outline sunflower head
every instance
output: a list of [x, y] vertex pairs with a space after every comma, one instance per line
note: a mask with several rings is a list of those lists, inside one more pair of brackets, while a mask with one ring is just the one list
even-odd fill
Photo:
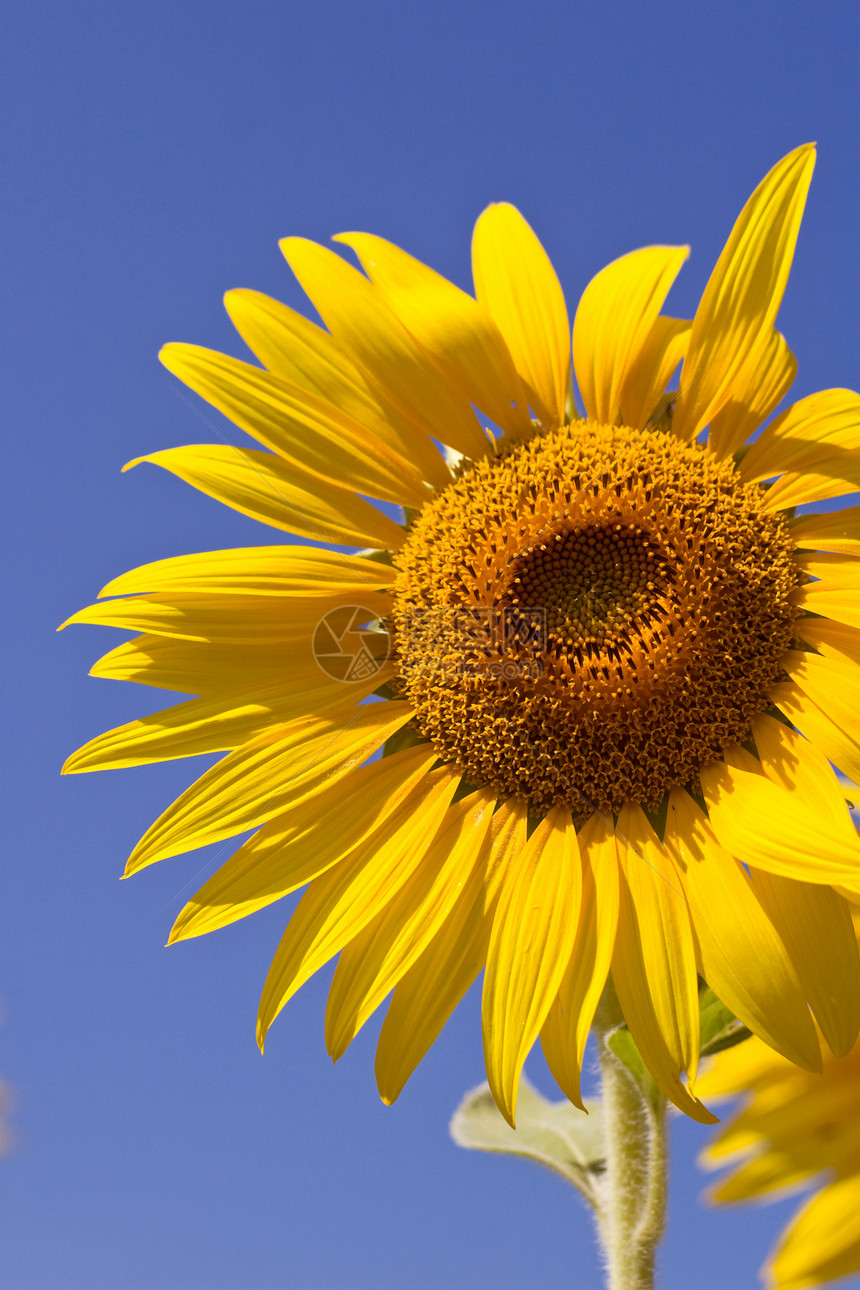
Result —
[[163, 449], [147, 457], [228, 506], [292, 537], [287, 544], [175, 557], [122, 575], [74, 619], [136, 631], [92, 670], [192, 695], [186, 702], [93, 739], [66, 766], [85, 771], [203, 753], [225, 753], [162, 815], [133, 850], [128, 870], [254, 830], [180, 913], [170, 939], [199, 936], [306, 887], [276, 951], [260, 1002], [259, 1038], [307, 977], [339, 955], [326, 1014], [326, 1045], [336, 1058], [390, 993], [376, 1061], [381, 1096], [391, 1102], [482, 969], [484, 1050], [492, 1094], [512, 1122], [522, 1062], [538, 1036], [561, 1089], [576, 1103], [586, 1036], [609, 974], [634, 1042], [661, 1089], [691, 1116], [712, 1118], [692, 1093], [699, 1048], [699, 979], [775, 1050], [809, 1069], [821, 1064], [813, 1014], [834, 1053], [850, 1050], [860, 1026], [860, 963], [845, 896], [860, 893], [860, 848], [830, 762], [860, 777], [854, 717], [860, 701], [860, 515], [794, 515], [795, 506], [847, 494], [859, 485], [860, 399], [847, 390], [826, 391], [791, 406], [740, 452], [785, 396], [797, 365], [776, 323], [815, 158], [809, 145], [779, 161], [746, 202], [691, 320], [661, 312], [688, 248], [654, 245], [619, 257], [585, 286], [571, 332], [563, 292], [544, 248], [518, 211], [501, 202], [479, 216], [473, 240], [474, 295], [377, 236], [341, 234], [362, 265], [302, 238], [281, 245], [324, 326], [253, 290], [228, 293], [227, 309], [259, 365], [183, 344], [162, 351], [165, 366], [257, 440], [257, 448], [212, 444]]

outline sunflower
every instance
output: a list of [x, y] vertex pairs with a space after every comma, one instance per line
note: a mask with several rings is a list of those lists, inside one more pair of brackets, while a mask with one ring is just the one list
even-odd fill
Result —
[[132, 852], [127, 871], [256, 829], [178, 914], [171, 942], [219, 929], [307, 885], [275, 954], [259, 1004], [258, 1041], [302, 982], [339, 954], [326, 1012], [326, 1044], [335, 1060], [392, 990], [375, 1061], [382, 1100], [392, 1102], [482, 968], [484, 1046], [490, 1089], [512, 1123], [522, 1062], [538, 1037], [563, 1092], [578, 1105], [583, 1047], [609, 973], [634, 1040], [661, 1090], [694, 1119], [714, 1119], [691, 1092], [699, 1049], [698, 973], [749, 1028], [792, 1061], [818, 1069], [821, 1058], [810, 1007], [833, 1051], [850, 1050], [860, 1025], [860, 963], [845, 894], [860, 894], [860, 848], [829, 760], [860, 774], [855, 718], [860, 690], [860, 511], [794, 516], [796, 505], [845, 495], [860, 484], [860, 398], [835, 389], [798, 401], [743, 449], [792, 384], [797, 363], [773, 323], [785, 287], [815, 155], [804, 145], [771, 170], [745, 205], [690, 321], [660, 313], [688, 248], [650, 245], [610, 263], [585, 287], [573, 324], [573, 367], [585, 414], [573, 402], [569, 319], [559, 281], [535, 233], [512, 205], [493, 204], [479, 217], [473, 237], [474, 297], [379, 236], [340, 234], [364, 272], [333, 251], [296, 237], [280, 244], [326, 328], [255, 291], [228, 292], [226, 309], [260, 366], [191, 345], [168, 344], [163, 364], [267, 450], [212, 444], [168, 449], [143, 457], [244, 514], [305, 541], [163, 559], [118, 577], [69, 622], [101, 623], [141, 633], [99, 660], [92, 672], [196, 696], [91, 740], [66, 763], [74, 772], [226, 752], [162, 814]]
[[714, 1096], [746, 1094], [740, 1113], [721, 1132], [702, 1159], [708, 1167], [718, 1167], [739, 1151], [745, 1156], [736, 1171], [714, 1188], [710, 1199], [724, 1204], [768, 1197], [812, 1184], [818, 1190], [797, 1210], [769, 1256], [762, 1275], [771, 1290], [799, 1290], [860, 1271], [860, 1043], [840, 1059], [826, 1051], [822, 1075], [801, 1070], [755, 1039], [719, 1055], [701, 1081], [701, 1089]]

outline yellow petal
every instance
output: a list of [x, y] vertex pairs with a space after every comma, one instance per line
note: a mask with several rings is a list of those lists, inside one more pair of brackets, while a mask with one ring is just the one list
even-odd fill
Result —
[[393, 899], [423, 861], [426, 852], [445, 815], [460, 778], [445, 767], [425, 777], [425, 791], [418, 810], [409, 799], [388, 823], [382, 840], [376, 833], [358, 847], [343, 861], [317, 878], [302, 897], [280, 942], [265, 981], [259, 1007], [257, 1034], [260, 1047], [272, 1022], [298, 988], [347, 944]]
[[354, 686], [334, 681], [319, 670], [313, 687], [278, 684], [206, 698], [197, 698], [105, 732], [81, 747], [68, 758], [62, 769], [63, 774], [127, 767], [196, 755], [227, 751], [236, 748], [272, 725], [304, 717], [325, 715], [330, 718], [353, 707], [381, 683], [379, 674]]
[[772, 1172], [759, 1174], [757, 1181], [760, 1191], [774, 1185], [781, 1187], [780, 1174], [788, 1158], [808, 1174], [818, 1173], [826, 1163], [837, 1169], [846, 1166], [854, 1172], [860, 1145], [860, 1133], [854, 1113], [857, 1094], [856, 1065], [850, 1060], [840, 1070], [840, 1063], [832, 1058], [827, 1062], [823, 1078], [803, 1076], [799, 1080], [777, 1068], [772, 1071], [769, 1085], [758, 1089], [756, 1097], [746, 1106], [742, 1115], [745, 1131], [758, 1131], [760, 1140], [768, 1144], [768, 1150], [760, 1163], [769, 1165]]
[[670, 795], [665, 842], [683, 873], [701, 975], [725, 1005], [756, 1034], [789, 1059], [807, 1069], [821, 1069], [821, 1058], [817, 1036], [789, 952], [757, 899], [744, 868], [719, 846], [704, 813], [684, 789], [675, 789]]
[[[710, 1063], [699, 1078], [698, 1087], [712, 1097], [730, 1097], [744, 1091], [756, 1092], [771, 1091], [782, 1086], [773, 1104], [785, 1104], [784, 1090], [787, 1081], [796, 1089], [806, 1087], [808, 1082], [805, 1073], [793, 1063], [777, 1055], [762, 1042], [753, 1039], [723, 1052], [716, 1063]], [[704, 1152], [704, 1159], [709, 1163], [717, 1157], [729, 1154], [731, 1149], [724, 1145], [740, 1123], [749, 1124], [748, 1107], [736, 1118], [721, 1128], [717, 1137], [711, 1139]], [[742, 1146], [747, 1147], [753, 1140], [751, 1128]]]
[[774, 329], [739, 375], [734, 385], [732, 396], [712, 420], [708, 436], [708, 448], [721, 460], [731, 457], [747, 440], [753, 432], [774, 410], [788, 391], [796, 375], [797, 363], [782, 335]]
[[580, 1077], [586, 1043], [597, 1005], [606, 982], [613, 954], [618, 918], [618, 864], [614, 837], [608, 826], [596, 816], [591, 816], [578, 835], [583, 874], [582, 908], [573, 951], [559, 990], [540, 1032], [541, 1045], [552, 1075], [568, 1099], [584, 1109], [581, 1098]]
[[800, 515], [790, 522], [791, 537], [799, 548], [815, 548], [831, 552], [841, 553], [855, 558], [860, 557], [860, 507], [851, 507], [827, 513]]
[[860, 843], [848, 837], [828, 818], [822, 820], [800, 805], [792, 792], [782, 789], [762, 775], [745, 772], [718, 761], [702, 769], [700, 778], [711, 825], [721, 845], [745, 864], [800, 881], [857, 886], [860, 881]]
[[810, 618], [801, 619], [796, 625], [796, 630], [805, 642], [822, 654], [860, 665], [860, 629], [825, 618]]
[[312, 675], [319, 666], [314, 651], [315, 632], [319, 629], [321, 646], [331, 644], [332, 632], [349, 641], [357, 637], [379, 663], [384, 662], [389, 646], [388, 634], [368, 626], [390, 612], [390, 599], [374, 591], [306, 601], [296, 597], [175, 594], [169, 597], [150, 598], [139, 596], [102, 601], [76, 612], [62, 626], [80, 623], [112, 626], [181, 640], [263, 648], [282, 643], [284, 664], [294, 674]]
[[723, 753], [723, 758], [726, 764], [737, 769], [759, 775], [764, 775], [760, 761], [757, 756], [739, 744], [726, 746]]
[[167, 558], [131, 570], [110, 581], [100, 592], [100, 597], [141, 593], [184, 592], [199, 594], [263, 595], [323, 597], [344, 592], [358, 593], [393, 586], [398, 574], [391, 566], [364, 558], [297, 545], [279, 545], [270, 547], [235, 548]]
[[660, 399], [678, 365], [685, 356], [690, 334], [691, 321], [661, 315], [656, 318], [635, 359], [629, 367], [621, 393], [621, 418], [624, 425], [645, 429], [652, 420]]
[[[101, 678], [128, 681], [204, 697], [282, 680], [284, 673], [284, 647], [282, 642], [264, 646], [217, 645], [207, 641], [190, 641], [151, 635], [142, 635], [114, 648], [99, 659], [90, 670], [90, 675]], [[299, 675], [305, 679], [313, 677], [312, 670], [299, 665]]]
[[450, 475], [437, 449], [428, 435], [415, 433], [370, 387], [333, 336], [314, 323], [282, 303], [258, 292], [247, 290], [234, 290], [225, 294], [225, 305], [237, 330], [262, 363], [277, 376], [328, 401], [418, 466], [422, 477], [439, 489], [450, 482]]
[[516, 864], [510, 867], [501, 890], [493, 924], [485, 972], [482, 1009], [485, 1060], [489, 1085], [499, 1109], [513, 1128], [518, 1085], [524, 1061], [538, 1035], [560, 985], [574, 945], [579, 916], [582, 883], [580, 858], [573, 821], [563, 808], [553, 808], [535, 830]]
[[404, 702], [372, 703], [356, 708], [346, 724], [341, 720], [306, 717], [275, 727], [229, 754], [203, 775], [156, 820], [135, 848], [126, 867], [127, 874], [161, 859], [234, 836], [279, 814], [314, 788], [343, 775], [366, 760], [396, 731], [409, 720], [413, 712]]
[[485, 847], [451, 913], [422, 955], [397, 984], [380, 1034], [376, 1062], [376, 1076], [381, 1098], [387, 1105], [395, 1101], [412, 1072], [435, 1041], [449, 1017], [485, 965], [498, 890], [511, 864], [516, 863], [526, 844], [526, 808], [518, 798], [502, 804], [493, 817]]
[[158, 355], [166, 368], [250, 435], [306, 473], [323, 481], [353, 488], [356, 492], [401, 504], [421, 506], [429, 495], [419, 472], [403, 453], [396, 451], [330, 402], [258, 368], [205, 348], [184, 344], [168, 344]]
[[805, 1287], [824, 1283], [860, 1271], [860, 1183], [856, 1175], [831, 1183], [804, 1205], [784, 1232], [774, 1253], [769, 1260], [769, 1285], [776, 1290], [801, 1290]]
[[784, 659], [785, 671], [818, 706], [839, 726], [851, 733], [857, 730], [857, 713], [860, 709], [860, 668], [856, 664], [843, 659], [827, 658], [822, 654], [811, 654], [801, 650], [789, 650]]
[[476, 298], [486, 307], [502, 335], [526, 388], [533, 411], [548, 429], [556, 428], [566, 421], [565, 405], [570, 384], [570, 330], [563, 292], [549, 258], [530, 226], [516, 208], [505, 202], [488, 206], [475, 225], [472, 247], [472, 261]]
[[[699, 1010], [694, 945], [687, 899], [681, 874], [638, 806], [627, 805], [620, 812], [616, 828], [618, 854], [635, 918], [635, 937], [647, 969], [637, 989], [646, 993], [660, 1034], [676, 1066], [675, 1077], [680, 1070], [686, 1071], [691, 1081], [695, 1078], [699, 1047]], [[622, 981], [615, 980], [622, 1009], [636, 1039], [634, 1023], [627, 1015], [625, 1000], [630, 991], [629, 973], [622, 972]], [[615, 952], [627, 963], [621, 943], [622, 932], [620, 926]]]
[[334, 974], [328, 998], [325, 1023], [326, 1047], [334, 1061], [339, 1059], [363, 1025], [419, 957], [451, 915], [481, 855], [493, 814], [495, 796], [479, 790], [450, 807], [415, 873], [377, 916], [345, 946]]
[[380, 292], [364, 275], [332, 251], [303, 238], [285, 238], [279, 246], [300, 283], [334, 337], [374, 388], [394, 407], [404, 423], [419, 435], [430, 435], [472, 458], [484, 456], [490, 444], [466, 399], [454, 395], [422, 347], [402, 325]]
[[303, 474], [274, 454], [242, 449], [229, 445], [190, 445], [145, 455], [128, 462], [124, 470], [146, 461], [162, 467], [205, 494], [243, 514], [273, 527], [310, 540], [349, 546], [363, 546], [396, 549], [405, 539], [405, 530], [375, 507], [348, 491]]
[[793, 1188], [808, 1177], [812, 1171], [808, 1163], [800, 1163], [793, 1159], [768, 1154], [750, 1160], [713, 1190], [713, 1199], [721, 1203], [729, 1203], [766, 1196], [772, 1192]]
[[855, 780], [860, 774], [860, 741], [858, 737], [856, 697], [860, 688], [860, 671], [856, 664], [835, 658], [791, 651], [787, 668], [796, 688], [793, 692], [783, 685], [773, 697], [785, 714], [821, 751], [827, 759], [837, 765], [846, 774]]
[[797, 553], [795, 559], [798, 568], [812, 578], [826, 581], [828, 586], [832, 588], [860, 590], [860, 562], [849, 556], [833, 552], [814, 551]]
[[[324, 672], [311, 650], [311, 632], [306, 629], [306, 641], [291, 641], [288, 668], [285, 672], [285, 643], [283, 639], [261, 644], [225, 644], [145, 634], [118, 646], [101, 657], [90, 670], [90, 675], [100, 678], [129, 681], [206, 698], [222, 698], [266, 687], [287, 688], [291, 693], [300, 689], [312, 692], [318, 688], [324, 678], [334, 679], [330, 672]], [[380, 649], [374, 689], [390, 674]], [[359, 677], [345, 677], [336, 683], [347, 686], [357, 702]], [[372, 644], [381, 643], [380, 633], [360, 633]]]
[[860, 487], [860, 455], [855, 451], [835, 446], [826, 451], [822, 448], [820, 457], [813, 467], [801, 472], [785, 474], [766, 491], [763, 501], [767, 508], [779, 511], [843, 496], [857, 492]]
[[170, 935], [170, 942], [199, 936], [232, 923], [277, 900], [326, 871], [373, 834], [385, 841], [390, 819], [407, 799], [411, 810], [420, 811], [426, 793], [435, 791], [428, 776], [437, 754], [426, 744], [390, 755], [352, 772], [347, 778], [313, 792], [263, 826], [199, 889], [178, 915]]
[[[850, 844], [855, 840], [856, 832], [848, 814], [842, 790], [827, 759], [813, 743], [778, 719], [765, 714], [754, 717], [750, 728], [758, 751], [762, 771], [776, 784], [789, 791], [809, 814], [826, 817], [829, 827]], [[797, 656], [792, 650], [785, 657], [787, 661]]]
[[280, 301], [254, 290], [234, 289], [224, 294], [224, 305], [235, 327], [254, 354], [269, 371], [334, 402], [363, 423], [374, 410], [374, 400], [361, 376], [333, 337], [320, 326]]
[[806, 144], [787, 155], [764, 178], [745, 205], [706, 286], [694, 318], [673, 419], [673, 432], [692, 441], [743, 385], [743, 370], [772, 328], [787, 281], [815, 159], [814, 146]]
[[751, 447], [740, 463], [739, 470], [745, 482], [753, 482], [790, 472], [807, 472], [829, 458], [848, 457], [860, 444], [860, 396], [851, 390], [838, 388], [815, 393], [800, 400], [784, 411], [762, 434]]
[[439, 274], [385, 239], [363, 233], [346, 233], [334, 238], [352, 247], [369, 277], [380, 290], [390, 308], [431, 358], [438, 370], [457, 396], [479, 408], [503, 430], [516, 436], [530, 432], [531, 425], [525, 392], [502, 336], [485, 307]]
[[834, 619], [849, 626], [860, 628], [860, 588], [826, 577], [819, 581], [805, 584], [791, 593], [791, 601], [808, 612]]
[[575, 315], [573, 330], [573, 356], [575, 373], [588, 418], [612, 426], [620, 420], [625, 384], [650, 336], [668, 292], [689, 252], [689, 247], [650, 246], [634, 251], [615, 260], [598, 273], [585, 288]]
[[750, 870], [750, 879], [759, 901], [784, 943], [828, 1046], [836, 1057], [845, 1056], [852, 1048], [860, 1031], [860, 957], [848, 903], [829, 887], [799, 882], [757, 870]]
[[620, 883], [619, 921], [611, 972], [613, 982], [627, 1023], [646, 1066], [662, 1091], [683, 1112], [699, 1123], [716, 1123], [716, 1118], [681, 1084], [678, 1060], [669, 1050], [658, 1021], [648, 984], [647, 974], [649, 966], [645, 959], [634, 905], [626, 878], [622, 875]]
[[[794, 681], [786, 681], [771, 687], [770, 699], [788, 719], [820, 750], [837, 766], [855, 767], [860, 771], [860, 748], [854, 738], [834, 724], [830, 719], [801, 689]], [[843, 784], [840, 788], [850, 800], [856, 802], [859, 798]]]

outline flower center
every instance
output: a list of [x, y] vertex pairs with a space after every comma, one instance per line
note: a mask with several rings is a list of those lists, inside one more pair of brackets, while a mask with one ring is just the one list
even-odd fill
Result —
[[545, 535], [514, 562], [509, 597], [511, 603], [544, 608], [548, 638], [558, 647], [563, 642], [583, 648], [626, 634], [653, 601], [655, 591], [672, 578], [671, 565], [664, 552], [647, 536], [639, 524], [597, 522], [578, 529], [564, 525]]
[[524, 797], [536, 812], [563, 803], [580, 816], [594, 810], [614, 812], [631, 800], [655, 807], [669, 788], [695, 782], [698, 770], [749, 733], [751, 718], [768, 706], [768, 689], [781, 675], [780, 659], [792, 643], [796, 610], [788, 598], [799, 578], [785, 521], [764, 508], [762, 489], [742, 483], [732, 463], [660, 432], [578, 423], [515, 445], [473, 465], [421, 512], [396, 560], [400, 571], [392, 612], [394, 653], [399, 688], [416, 709], [414, 725], [473, 784]]

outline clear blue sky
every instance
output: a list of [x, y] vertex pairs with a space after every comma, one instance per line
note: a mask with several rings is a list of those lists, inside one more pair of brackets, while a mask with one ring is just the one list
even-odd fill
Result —
[[[647, 242], [692, 242], [692, 257], [668, 304], [676, 314], [690, 310], [742, 203], [769, 166], [796, 144], [817, 138], [821, 153], [781, 324], [800, 361], [795, 393], [858, 382], [858, 175], [857, 6], [848, 0], [649, 0], [434, 0], [325, 0], [32, 3], [8, 6], [4, 22], [6, 327], [4, 551], [7, 676], [4, 879], [0, 939], [0, 1075], [13, 1087], [15, 1150], [1, 1162], [0, 1290], [597, 1290], [600, 1279], [588, 1221], [560, 1182], [524, 1164], [473, 1156], [449, 1144], [445, 1124], [464, 1090], [482, 1080], [477, 1001], [471, 996], [394, 1109], [383, 1109], [373, 1088], [373, 1024], [334, 1070], [321, 1041], [325, 980], [314, 980], [287, 1009], [261, 1058], [252, 1036], [258, 991], [285, 918], [277, 907], [215, 936], [164, 950], [169, 924], [213, 857], [204, 852], [160, 864], [127, 883], [117, 881], [127, 852], [149, 822], [200, 768], [184, 763], [59, 780], [63, 756], [95, 733], [160, 705], [147, 691], [86, 678], [89, 663], [120, 637], [88, 628], [55, 635], [54, 627], [122, 569], [169, 554], [275, 540], [266, 532], [151, 467], [119, 475], [129, 457], [211, 436], [164, 378], [154, 356], [164, 340], [188, 340], [243, 353], [219, 304], [224, 289], [247, 285], [299, 304], [276, 239], [362, 228], [387, 236], [467, 286], [471, 221], [491, 199], [518, 203], [549, 249], [573, 306], [584, 284], [609, 259]], [[676, 1130], [671, 1223], [662, 1258], [662, 1290], [717, 1290], [748, 1285], [786, 1208], [706, 1213], [692, 1160], [707, 1131], [685, 1123]]]

